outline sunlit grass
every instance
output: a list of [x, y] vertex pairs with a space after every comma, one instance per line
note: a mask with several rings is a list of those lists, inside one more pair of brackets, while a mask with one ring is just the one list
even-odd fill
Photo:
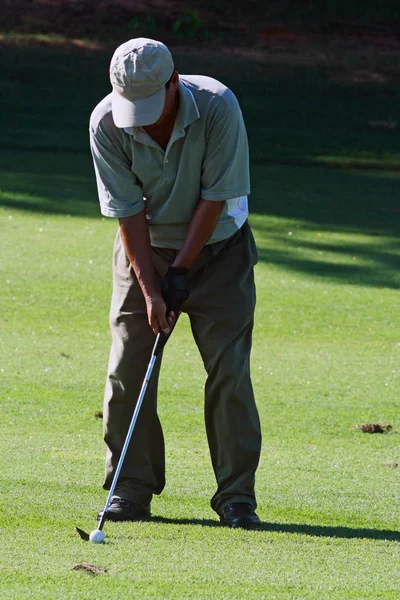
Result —
[[[11, 204], [0, 212], [3, 246], [0, 277], [3, 291], [0, 301], [1, 329], [0, 373], [3, 411], [0, 442], [8, 461], [3, 465], [1, 495], [3, 554], [0, 584], [9, 597], [94, 597], [112, 597], [116, 586], [123, 597], [134, 592], [141, 597], [192, 598], [293, 597], [320, 598], [323, 589], [333, 598], [397, 597], [396, 566], [399, 557], [397, 469], [386, 465], [399, 461], [397, 388], [399, 374], [400, 340], [394, 327], [398, 290], [373, 285], [372, 279], [354, 285], [351, 279], [332, 277], [328, 265], [352, 266], [354, 247], [391, 244], [390, 237], [321, 228], [321, 234], [305, 220], [256, 214], [251, 219], [262, 259], [257, 268], [258, 307], [254, 336], [253, 379], [263, 426], [264, 448], [257, 481], [259, 513], [265, 525], [259, 532], [233, 532], [220, 528], [208, 502], [215, 488], [204, 431], [202, 403], [204, 372], [184, 315], [166, 350], [160, 385], [160, 415], [164, 426], [167, 448], [167, 487], [153, 503], [154, 523], [106, 525], [107, 544], [100, 549], [83, 543], [74, 531], [75, 524], [87, 530], [95, 528], [94, 516], [106, 500], [102, 484], [104, 449], [99, 418], [110, 338], [107, 322], [111, 280], [110, 259], [116, 223], [96, 217], [76, 217], [13, 208]], [[373, 437], [352, 428], [366, 422], [392, 423], [393, 433]], [[71, 568], [80, 563], [92, 563], [101, 572], [97, 577]], [[312, 271], [313, 264], [325, 263], [327, 276]], [[369, 263], [369, 269], [379, 274], [379, 264]], [[311, 267], [302, 269], [305, 252]], [[286, 262], [277, 260], [278, 253], [286, 254]]]
[[[252, 163], [251, 221], [261, 258], [256, 268], [257, 304], [251, 371], [263, 429], [263, 452], [257, 476], [258, 512], [264, 524], [257, 532], [233, 531], [222, 528], [208, 503], [215, 490], [203, 421], [204, 369], [191, 335], [189, 319], [183, 314], [166, 349], [160, 383], [159, 410], [166, 438], [167, 484], [163, 494], [153, 500], [153, 522], [105, 525], [107, 543], [100, 547], [82, 542], [74, 530], [76, 525], [88, 531], [96, 527], [95, 515], [104, 505], [106, 493], [102, 488], [104, 449], [100, 413], [110, 341], [108, 318], [111, 289], [111, 253], [117, 222], [100, 217], [87, 143], [87, 114], [102, 85], [63, 112], [58, 103], [86, 80], [98, 58], [44, 54], [13, 54], [16, 63], [7, 63], [0, 84], [9, 90], [11, 64], [37, 110], [8, 101], [7, 124], [15, 123], [1, 143], [14, 147], [0, 152], [0, 402], [0, 453], [3, 458], [0, 480], [0, 529], [1, 535], [0, 596], [6, 598], [121, 598], [316, 599], [399, 598], [398, 564], [400, 559], [399, 504], [399, 380], [400, 338], [398, 328], [399, 255], [398, 222], [399, 174], [390, 172]], [[321, 152], [324, 141], [314, 129], [304, 138], [299, 127], [287, 149], [280, 134], [283, 121], [258, 132], [259, 109], [266, 102], [259, 88], [251, 101], [235, 75], [246, 109], [256, 157], [264, 154], [264, 133], [269, 130], [268, 153], [276, 146], [278, 161], [288, 155], [304, 157], [308, 145], [318, 149], [316, 156], [343, 156]], [[52, 70], [63, 63], [65, 87], [56, 90], [54, 120], [46, 121], [48, 97], [39, 100], [35, 70], [44, 55]], [[368, 435], [354, 427], [367, 423], [392, 424], [389, 434]], [[377, 141], [362, 131], [356, 145], [363, 153]], [[396, 146], [386, 135], [374, 146], [377, 154]], [[275, 80], [274, 114], [281, 114], [279, 104], [282, 81]], [[90, 562], [98, 575], [72, 567]], [[43, 136], [32, 136], [31, 122]]]
[[52, 33], [47, 34], [43, 33], [19, 33], [6, 31], [4, 32], [0, 32], [0, 43], [9, 45], [26, 46], [31, 46], [37, 44], [50, 46], [55, 48], [60, 47], [74, 48], [88, 50], [104, 50], [104, 47], [100, 43], [89, 39], [81, 38], [72, 38], [68, 36]]

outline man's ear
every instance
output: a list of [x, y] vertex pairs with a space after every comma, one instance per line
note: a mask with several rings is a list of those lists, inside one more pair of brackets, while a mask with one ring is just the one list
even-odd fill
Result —
[[179, 75], [177, 71], [174, 71], [173, 75], [172, 76], [171, 82], [174, 87], [177, 87], [179, 82]]

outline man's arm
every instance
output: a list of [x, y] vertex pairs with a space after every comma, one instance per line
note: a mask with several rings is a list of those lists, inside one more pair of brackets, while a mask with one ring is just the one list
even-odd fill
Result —
[[148, 226], [144, 210], [139, 213], [132, 216], [119, 219], [121, 235], [126, 253], [133, 268], [144, 296], [146, 303], [149, 324], [156, 335], [161, 328], [165, 333], [169, 333], [174, 323], [173, 317], [166, 317], [166, 306], [162, 298], [160, 290], [156, 280], [152, 258], [151, 247]]
[[183, 244], [178, 253], [172, 266], [175, 267], [190, 269], [208, 240], [211, 236], [218, 222], [222, 210], [225, 203], [224, 201], [212, 201], [200, 199], [191, 219]]

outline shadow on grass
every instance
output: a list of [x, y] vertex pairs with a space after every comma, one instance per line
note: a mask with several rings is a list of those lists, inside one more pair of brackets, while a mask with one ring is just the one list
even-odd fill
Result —
[[[396, 173], [348, 171], [342, 169], [271, 166], [263, 169], [256, 165], [252, 170], [254, 189], [249, 201], [253, 208], [251, 221], [258, 243], [260, 262], [283, 267], [286, 271], [353, 285], [396, 289], [400, 289], [400, 210], [398, 204], [400, 192], [400, 175]], [[66, 215], [101, 218], [91, 158], [87, 154], [16, 153], [0, 154], [0, 205], [9, 209], [41, 214]]]
[[79, 154], [31, 152], [15, 153], [10, 152], [6, 154], [0, 152], [0, 206], [7, 207], [10, 211], [14, 209], [30, 213], [92, 217], [101, 217], [91, 157], [88, 153]]
[[[355, 285], [396, 289], [400, 289], [400, 210], [399, 206], [400, 188], [400, 174], [396, 172], [382, 172], [321, 168], [271, 166], [263, 168], [256, 166], [252, 168], [253, 182], [253, 193], [250, 199], [254, 216], [251, 221], [257, 238], [260, 260], [267, 264], [282, 266], [286, 271], [309, 274], [314, 277]], [[258, 215], [265, 217], [259, 220]]]
[[[371, 529], [365, 528], [336, 527], [332, 526], [324, 526], [301, 524], [284, 524], [263, 522], [259, 525], [250, 531], [260, 531], [299, 534], [317, 537], [342, 538], [349, 539], [364, 539], [383, 540], [400, 542], [400, 531]], [[153, 516], [151, 521], [167, 524], [188, 525], [198, 525], [208, 527], [227, 527], [218, 521], [210, 519], [199, 519], [169, 518], [158, 516]]]
[[400, 233], [400, 172], [320, 167], [278, 166], [268, 164], [264, 166], [254, 165], [251, 170], [252, 178], [252, 193], [250, 197], [251, 213], [299, 222], [299, 229], [303, 226], [316, 231], [336, 231], [398, 237]]
[[[282, 266], [285, 270], [295, 273], [309, 273], [315, 278], [332, 280], [336, 282], [349, 283], [355, 285], [394, 289], [400, 289], [400, 254], [398, 245], [381, 243], [377, 245], [372, 245], [364, 242], [357, 245], [345, 244], [336, 248], [328, 244], [322, 247], [318, 244], [306, 243], [302, 240], [294, 243], [288, 243], [288, 247], [279, 253], [273, 250], [259, 249], [259, 257], [261, 261]], [[311, 258], [304, 258], [300, 255], [304, 249], [309, 252]], [[353, 261], [353, 264], [340, 264], [341, 260]]]
[[[343, 65], [334, 52], [316, 62], [306, 55], [302, 61], [283, 61], [280, 51], [274, 60], [268, 51], [265, 55], [216, 52], [214, 47], [209, 53], [206, 48], [174, 47], [173, 54], [178, 73], [198, 73], [220, 79], [234, 91], [240, 101], [248, 131], [253, 160], [306, 161], [322, 157], [362, 158], [391, 160], [399, 164], [398, 130], [395, 107], [399, 91], [397, 53], [393, 52], [388, 63], [380, 59], [379, 70], [386, 66], [387, 74], [377, 81], [372, 77], [361, 82], [354, 76], [342, 81]], [[2, 99], [0, 147], [6, 149], [50, 149], [87, 151], [87, 127], [90, 114], [97, 103], [111, 91], [108, 74], [112, 48], [105, 52], [75, 51], [43, 45], [31, 47], [0, 47], [0, 91]], [[343, 55], [346, 73], [356, 70], [360, 55]], [[377, 56], [372, 52], [362, 71], [375, 75]], [[288, 54], [293, 58], [293, 48]]]
[[[199, 72], [222, 79], [238, 94], [249, 134], [252, 161], [252, 190], [250, 206], [261, 262], [281, 266], [286, 270], [350, 284], [399, 289], [400, 173], [304, 166], [307, 162], [325, 157], [375, 158], [390, 162], [400, 155], [397, 129], [371, 127], [371, 121], [390, 118], [398, 89], [395, 83], [345, 84], [336, 81], [333, 68], [269, 66], [254, 60], [233, 60], [229, 55], [210, 61], [208, 56], [177, 51], [177, 65], [180, 72]], [[0, 156], [0, 207], [32, 213], [79, 216], [99, 218], [100, 213], [91, 159], [88, 149], [88, 122], [91, 110], [102, 97], [110, 91], [107, 74], [110, 55], [106, 54], [66, 52], [52, 48], [11, 48], [2, 48], [0, 86], [6, 105], [0, 116], [3, 135]], [[344, 234], [338, 244], [322, 245], [316, 233]], [[377, 245], [360, 238], [355, 244], [355, 236], [377, 236]], [[295, 160], [303, 161], [303, 167], [283, 163]], [[295, 238], [297, 229], [301, 231], [302, 239]], [[294, 236], [288, 241], [289, 227]]]

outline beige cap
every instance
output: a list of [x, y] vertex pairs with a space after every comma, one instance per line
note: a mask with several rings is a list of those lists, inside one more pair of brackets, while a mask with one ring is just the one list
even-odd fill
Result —
[[115, 125], [120, 128], [149, 125], [157, 121], [163, 110], [165, 99], [165, 85], [172, 75], [174, 70], [173, 60], [170, 52], [166, 46], [161, 42], [146, 38], [136, 38], [126, 42], [117, 48], [112, 58], [110, 68], [110, 80], [113, 88], [112, 97], [112, 112]]

